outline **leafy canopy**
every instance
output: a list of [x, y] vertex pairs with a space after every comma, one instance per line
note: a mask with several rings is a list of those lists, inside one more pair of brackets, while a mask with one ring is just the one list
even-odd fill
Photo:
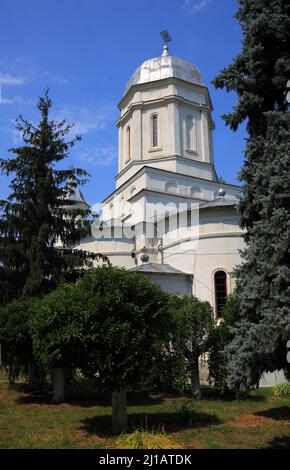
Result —
[[159, 378], [158, 384], [164, 385], [173, 389], [182, 390], [187, 386], [189, 377], [194, 370], [198, 374], [198, 358], [208, 350], [208, 341], [214, 328], [214, 318], [212, 309], [209, 303], [190, 296], [182, 296], [170, 295], [168, 307], [168, 320], [170, 324], [168, 339], [161, 350], [157, 366], [156, 374]]
[[72, 364], [79, 367], [89, 376], [98, 375], [98, 382], [106, 389], [115, 390], [140, 384], [153, 365], [154, 359], [166, 333], [167, 315], [166, 311], [167, 295], [158, 286], [152, 285], [148, 279], [138, 274], [129, 272], [119, 268], [103, 266], [88, 273], [74, 285], [66, 285], [47, 295], [34, 306], [30, 322], [35, 353], [40, 362], [46, 365], [61, 365]]

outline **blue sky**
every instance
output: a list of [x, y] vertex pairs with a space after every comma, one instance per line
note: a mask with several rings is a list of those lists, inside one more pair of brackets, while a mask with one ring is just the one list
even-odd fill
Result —
[[[90, 182], [82, 189], [90, 205], [96, 203], [113, 191], [115, 186], [114, 177], [117, 171], [117, 131], [115, 124], [118, 114], [117, 104], [121, 99], [126, 82], [137, 67], [147, 59], [161, 54], [162, 42], [159, 32], [167, 28], [174, 39], [170, 44], [170, 52], [191, 62], [199, 67], [209, 88], [215, 110], [213, 115], [216, 125], [214, 140], [216, 168], [219, 176], [232, 183], [237, 183], [236, 176], [242, 162], [246, 133], [244, 127], [234, 134], [219, 117], [235, 104], [235, 95], [214, 89], [210, 82], [213, 78], [241, 50], [241, 33], [238, 23], [233, 17], [237, 7], [237, 0], [49, 0], [1, 0], [0, 59], [0, 71], [2, 94], [0, 106], [0, 157], [7, 156], [7, 149], [20, 144], [14, 121], [19, 113], [35, 122], [38, 116], [34, 108], [36, 100], [46, 86], [50, 86], [50, 93], [54, 103], [52, 118], [66, 118], [71, 122], [75, 122], [75, 131], [82, 135], [82, 140], [73, 151], [66, 164], [84, 167], [91, 175]], [[8, 195], [8, 181], [3, 175], [0, 179], [0, 198]]]

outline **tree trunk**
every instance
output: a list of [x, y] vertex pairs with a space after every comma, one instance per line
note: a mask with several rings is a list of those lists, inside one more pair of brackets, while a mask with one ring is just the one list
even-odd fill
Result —
[[36, 364], [34, 363], [29, 363], [28, 366], [28, 382], [27, 386], [29, 391], [37, 390], [39, 387], [39, 376]]
[[191, 375], [191, 384], [192, 394], [192, 398], [199, 399], [201, 398], [201, 391], [199, 373], [199, 369], [198, 356], [194, 358], [192, 366]]
[[54, 403], [60, 403], [64, 401], [64, 385], [65, 387], [64, 370], [61, 368], [53, 368], [53, 399], [52, 399]]
[[15, 383], [16, 376], [15, 378], [15, 373], [12, 367], [9, 367], [8, 372], [8, 374], [9, 386], [13, 386]]
[[127, 424], [127, 390], [115, 390], [112, 394], [112, 432], [115, 434], [119, 434], [123, 432]]

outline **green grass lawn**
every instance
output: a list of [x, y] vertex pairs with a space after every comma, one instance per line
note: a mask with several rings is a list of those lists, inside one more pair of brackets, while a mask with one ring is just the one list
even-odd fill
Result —
[[[141, 392], [129, 393], [128, 400], [128, 420], [130, 425], [147, 425], [149, 429], [162, 427], [182, 446], [190, 448], [290, 448], [290, 399], [275, 398], [271, 389], [262, 389], [255, 391], [245, 400], [230, 400], [218, 399], [210, 389], [204, 389], [204, 399], [194, 402], [193, 426], [188, 426], [179, 408], [188, 398], [170, 394]], [[110, 395], [96, 392], [92, 383], [82, 380], [69, 386], [67, 403], [59, 405], [50, 404], [50, 392], [28, 394], [21, 383], [9, 389], [5, 375], [1, 374], [0, 379], [0, 448], [97, 448], [112, 447], [116, 438], [110, 435], [111, 408], [110, 407]]]

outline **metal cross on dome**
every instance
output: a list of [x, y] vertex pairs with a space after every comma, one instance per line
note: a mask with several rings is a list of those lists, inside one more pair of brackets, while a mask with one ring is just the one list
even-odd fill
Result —
[[163, 49], [163, 51], [162, 56], [168, 56], [168, 44], [172, 39], [168, 31], [166, 30], [165, 30], [160, 33], [160, 34], [164, 42]]
[[166, 44], [172, 40], [172, 38], [168, 31], [169, 30], [165, 30], [161, 32], [160, 33], [160, 34], [165, 44]]

